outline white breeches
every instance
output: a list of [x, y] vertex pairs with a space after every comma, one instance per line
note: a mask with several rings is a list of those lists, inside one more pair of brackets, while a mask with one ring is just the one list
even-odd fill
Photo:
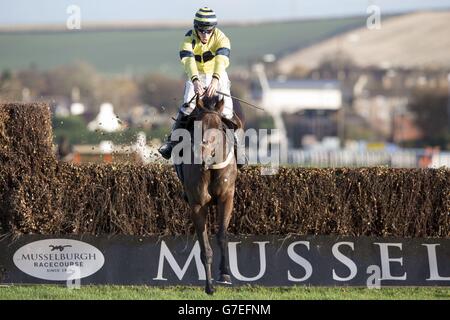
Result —
[[[225, 71], [220, 77], [219, 84], [217, 90], [230, 95], [230, 87], [231, 85], [228, 76]], [[224, 96], [224, 106], [222, 115], [230, 120], [233, 116], [233, 103], [231, 97]], [[194, 85], [189, 79], [185, 84], [184, 99], [184, 103], [189, 102], [195, 94], [194, 89]], [[212, 75], [200, 74], [199, 79], [206, 88], [210, 83], [212, 79]], [[194, 110], [195, 106], [195, 98], [187, 108], [182, 107], [180, 110], [185, 114], [188, 115]]]

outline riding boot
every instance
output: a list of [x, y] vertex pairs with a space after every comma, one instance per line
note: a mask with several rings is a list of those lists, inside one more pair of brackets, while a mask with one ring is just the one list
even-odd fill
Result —
[[[240, 139], [236, 131], [234, 133], [234, 150], [236, 158], [237, 166], [238, 169], [240, 169], [244, 167], [247, 163], [247, 158], [245, 154], [245, 147], [243, 144], [242, 146], [240, 145], [241, 143]], [[238, 150], [238, 146], [240, 147]], [[240, 150], [240, 152], [237, 151]]]
[[181, 111], [179, 111], [177, 115], [177, 117], [174, 124], [173, 124], [171, 132], [167, 138], [165, 142], [158, 150], [161, 155], [166, 159], [170, 159], [171, 157], [172, 150], [175, 144], [171, 139], [171, 135], [174, 130], [184, 127], [186, 120], [188, 116], [186, 115]]

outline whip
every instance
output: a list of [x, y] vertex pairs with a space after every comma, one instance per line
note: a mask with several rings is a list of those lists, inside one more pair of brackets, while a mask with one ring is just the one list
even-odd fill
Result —
[[244, 103], [257, 109], [264, 111], [266, 111], [265, 109], [248, 102], [244, 100], [233, 96], [229, 94], [224, 93], [220, 91], [216, 90], [216, 93], [226, 96], [239, 101]]

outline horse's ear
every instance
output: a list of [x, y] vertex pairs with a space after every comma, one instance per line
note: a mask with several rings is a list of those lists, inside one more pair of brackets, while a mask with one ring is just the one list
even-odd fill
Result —
[[215, 108], [217, 112], [222, 113], [224, 106], [224, 98], [223, 98], [216, 103], [216, 107]]

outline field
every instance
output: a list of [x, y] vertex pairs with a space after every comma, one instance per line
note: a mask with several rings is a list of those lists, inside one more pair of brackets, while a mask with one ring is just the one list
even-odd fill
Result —
[[[0, 70], [8, 69], [13, 70], [28, 67], [32, 64], [41, 69], [45, 69], [69, 63], [78, 60], [86, 61], [104, 73], [132, 73], [159, 72], [174, 75], [181, 75], [181, 69], [178, 59], [179, 44], [188, 28], [180, 29], [169, 29], [108, 31], [66, 32], [33, 32], [0, 33]], [[228, 34], [232, 41], [232, 64], [231, 68], [239, 66], [248, 66], [249, 61], [269, 53], [282, 55], [345, 31], [363, 26], [365, 22], [365, 17], [272, 23], [246, 26], [226, 26], [222, 29]]]
[[138, 299], [177, 300], [182, 299], [191, 300], [209, 300], [213, 299], [226, 300], [278, 300], [322, 300], [326, 299], [339, 300], [353, 300], [357, 299], [372, 300], [402, 299], [406, 300], [417, 299], [450, 299], [450, 288], [388, 288], [376, 289], [335, 287], [337, 288], [313, 287], [279, 287], [275, 288], [265, 287], [247, 287], [228, 288], [220, 287], [212, 297], [205, 294], [201, 287], [170, 287], [162, 288], [143, 286], [83, 286], [79, 289], [68, 289], [64, 286], [38, 285], [5, 287], [0, 287], [0, 300], [11, 299], [21, 300], [26, 299], [101, 299], [113, 300], [120, 299]]
[[365, 67], [384, 64], [388, 61], [391, 65], [406, 68], [422, 68], [426, 66], [433, 66], [450, 67], [448, 56], [450, 48], [450, 42], [447, 35], [450, 31], [450, 11], [437, 11], [435, 12], [420, 12], [403, 15], [387, 20], [383, 20], [381, 29], [375, 32], [365, 27], [337, 36], [301, 50], [280, 61], [280, 70], [291, 70], [300, 60], [304, 66], [312, 68], [317, 67], [324, 56], [328, 55], [336, 50], [336, 46], [339, 45], [340, 50], [348, 54], [353, 62], [360, 66]]

